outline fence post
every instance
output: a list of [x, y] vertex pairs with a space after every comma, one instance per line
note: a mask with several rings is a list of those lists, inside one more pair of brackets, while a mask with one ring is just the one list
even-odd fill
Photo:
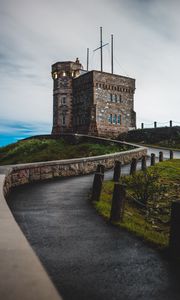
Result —
[[105, 166], [101, 164], [98, 164], [97, 166], [96, 173], [101, 173], [103, 176], [103, 180], [104, 178]]
[[170, 127], [172, 127], [172, 120], [170, 120]]
[[159, 153], [159, 162], [162, 162], [163, 160], [163, 152], [161, 150]]
[[137, 163], [137, 159], [136, 158], [132, 158], [130, 169], [130, 175], [133, 175], [136, 171]]
[[151, 153], [151, 166], [154, 166], [155, 164], [155, 154], [153, 153]]
[[169, 247], [171, 255], [176, 257], [179, 258], [180, 252], [180, 200], [175, 200], [177, 201], [172, 202], [171, 211], [171, 221], [170, 234]]
[[144, 123], [141, 123], [141, 129], [144, 129]]
[[118, 182], [121, 175], [121, 162], [119, 161], [115, 161], [115, 164], [113, 177], [113, 181], [117, 182], [117, 180]]
[[144, 171], [147, 169], [146, 160], [146, 156], [142, 156], [141, 165], [141, 170]]
[[154, 124], [154, 128], [157, 128], [157, 122], [155, 120]]
[[170, 149], [170, 159], [173, 159], [174, 154], [172, 149], [171, 151]]
[[126, 194], [126, 189], [125, 185], [123, 185], [119, 183], [115, 182], [114, 185], [113, 195], [112, 199], [112, 203], [110, 217], [110, 222], [118, 222], [122, 220], [123, 216], [123, 212], [125, 200]]
[[101, 192], [102, 188], [103, 178], [103, 174], [101, 173], [95, 173], [94, 178], [92, 190], [92, 196], [91, 200], [94, 201], [99, 201], [100, 199]]

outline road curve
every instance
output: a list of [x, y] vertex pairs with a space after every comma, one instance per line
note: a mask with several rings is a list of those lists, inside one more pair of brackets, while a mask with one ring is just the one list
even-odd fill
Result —
[[[11, 209], [18, 223], [58, 289], [65, 300], [172, 300], [180, 300], [180, 269], [173, 263], [163, 258], [159, 252], [145, 245], [142, 241], [126, 231], [109, 225], [103, 219], [99, 217], [94, 209], [90, 204], [88, 200], [88, 193], [92, 183], [92, 175], [80, 177], [61, 179], [54, 181], [38, 183], [20, 187], [14, 190], [9, 197], [8, 202]], [[106, 176], [113, 176], [108, 171]]]

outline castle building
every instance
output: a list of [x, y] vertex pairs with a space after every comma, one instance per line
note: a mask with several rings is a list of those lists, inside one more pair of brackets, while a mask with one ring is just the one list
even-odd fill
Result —
[[135, 79], [119, 75], [92, 70], [93, 71], [84, 71], [81, 64], [77, 58], [75, 62], [68, 61], [64, 62], [58, 62], [52, 65], [52, 77], [54, 82], [53, 95], [53, 123], [52, 134], [73, 133], [77, 133], [100, 136], [107, 137], [116, 137], [121, 133], [136, 128], [136, 114], [134, 111], [134, 103]]

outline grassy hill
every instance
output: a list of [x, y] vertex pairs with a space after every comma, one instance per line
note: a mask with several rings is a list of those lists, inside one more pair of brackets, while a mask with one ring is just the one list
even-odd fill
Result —
[[[121, 183], [125, 183], [126, 185], [127, 194], [125, 206], [124, 217], [121, 222], [116, 223], [116, 225], [125, 228], [153, 244], [162, 247], [168, 247], [170, 225], [171, 205], [173, 200], [179, 199], [180, 189], [179, 176], [180, 178], [180, 159], [175, 159], [173, 160], [169, 160], [156, 164], [156, 166], [148, 168], [147, 172], [149, 180], [145, 180], [145, 174], [141, 170], [135, 174], [137, 175], [121, 177]], [[112, 181], [104, 181], [100, 201], [95, 203], [95, 207], [100, 215], [109, 220], [110, 215], [114, 182]], [[150, 196], [144, 207], [135, 202], [134, 199], [144, 203], [142, 198], [143, 194], [143, 190]], [[153, 181], [153, 176], [154, 178], [154, 184]]]
[[100, 143], [87, 141], [88, 142], [82, 141], [75, 144], [62, 138], [55, 139], [49, 138], [30, 138], [32, 139], [23, 140], [13, 144], [0, 148], [0, 165], [37, 162], [40, 161], [45, 161], [66, 159], [102, 155], [127, 150], [131, 147], [123, 145], [118, 145], [113, 143], [104, 145]]

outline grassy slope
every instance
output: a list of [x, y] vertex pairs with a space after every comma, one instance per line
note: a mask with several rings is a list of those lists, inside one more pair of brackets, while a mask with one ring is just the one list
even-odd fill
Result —
[[[170, 214], [171, 202], [179, 197], [180, 191], [180, 184], [179, 180], [180, 176], [180, 160], [176, 160], [170, 161], [171, 160], [157, 164], [156, 166], [160, 173], [160, 181], [161, 185], [166, 186], [166, 191], [159, 197], [158, 201], [149, 204], [153, 208], [150, 217], [147, 218], [145, 211], [143, 211], [138, 207], [132, 201], [128, 200], [126, 201], [124, 217], [122, 222], [115, 225], [123, 227], [133, 232], [144, 239], [153, 244], [161, 247], [165, 247], [168, 245], [169, 235], [169, 228]], [[95, 203], [95, 207], [99, 213], [106, 218], [109, 219], [111, 206], [111, 202], [113, 187], [113, 181], [108, 181], [103, 183], [103, 190], [101, 196], [101, 200]], [[127, 189], [128, 192], [128, 186]]]
[[107, 154], [127, 150], [128, 146], [119, 146], [114, 144], [108, 145], [104, 145], [96, 143], [83, 143], [75, 145], [69, 144], [62, 139], [55, 140], [51, 139], [29, 139], [12, 144], [5, 147], [0, 147], [0, 164], [2, 165], [9, 164], [26, 163], [42, 161], [54, 160], [75, 158], [89, 156], [93, 156]]

